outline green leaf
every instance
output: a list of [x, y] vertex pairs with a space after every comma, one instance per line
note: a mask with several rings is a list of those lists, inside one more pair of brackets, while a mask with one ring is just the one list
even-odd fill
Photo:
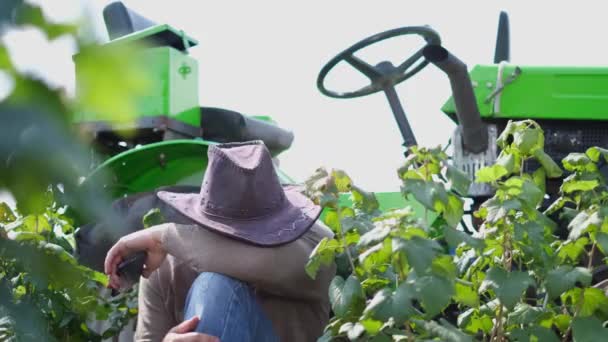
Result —
[[513, 133], [513, 144], [521, 153], [525, 155], [529, 155], [535, 151], [544, 147], [544, 135], [542, 130], [533, 128], [528, 128], [526, 129], [518, 130]]
[[369, 318], [367, 319], [363, 319], [359, 322], [365, 329], [367, 333], [368, 334], [372, 336], [376, 335], [379, 332], [383, 325], [381, 321], [374, 320]]
[[524, 291], [530, 286], [534, 286], [535, 284], [533, 279], [528, 273], [520, 271], [514, 271], [508, 272], [501, 268], [495, 267], [491, 267], [488, 271], [480, 287], [480, 293], [485, 291], [488, 289], [493, 289], [501, 303], [511, 310], [520, 299]]
[[357, 246], [361, 247], [365, 247], [382, 242], [390, 233], [392, 227], [386, 226], [378, 226], [370, 231], [362, 235]]
[[347, 316], [347, 314], [358, 314], [358, 311], [365, 300], [365, 296], [360, 282], [357, 277], [351, 275], [345, 280], [339, 276], [334, 277], [329, 287], [329, 298], [333, 311], [337, 317], [342, 318]]
[[477, 307], [479, 304], [479, 297], [475, 290], [470, 286], [466, 285], [456, 282], [455, 285], [455, 291], [454, 300], [459, 303], [471, 307]]
[[495, 182], [505, 176], [509, 173], [507, 169], [501, 165], [496, 164], [494, 165], [485, 167], [481, 169], [476, 172], [476, 183], [490, 183]]
[[472, 182], [468, 175], [459, 169], [451, 165], [447, 165], [446, 176], [449, 181], [450, 181], [451, 185], [451, 189], [452, 189], [461, 195], [465, 196], [468, 194], [468, 190]]
[[12, 238], [16, 241], [25, 241], [42, 242], [46, 240], [45, 237], [39, 234], [34, 232], [25, 231], [21, 231], [19, 232], [15, 232]]
[[431, 321], [414, 320], [414, 322], [424, 328], [431, 336], [439, 338], [441, 341], [450, 342], [474, 342], [473, 337], [466, 334], [462, 332], [452, 325], [447, 321], [445, 319], [441, 318], [439, 323], [431, 320]]
[[582, 211], [569, 223], [568, 228], [570, 231], [568, 238], [570, 240], [576, 240], [584, 233], [588, 230], [593, 228], [598, 229], [601, 225], [603, 220], [600, 216], [598, 211], [594, 211], [590, 213], [586, 211]]
[[596, 171], [597, 169], [596, 165], [592, 163], [592, 161], [586, 154], [580, 153], [571, 153], [563, 159], [562, 162], [564, 169], [571, 172], [578, 171], [580, 172], [585, 171]]
[[573, 262], [577, 262], [581, 255], [585, 251], [585, 247], [588, 242], [588, 238], [583, 237], [574, 241], [570, 240], [565, 241], [558, 249], [558, 256], [562, 262], [569, 260]]
[[547, 154], [541, 149], [539, 149], [534, 151], [533, 155], [545, 170], [548, 178], [558, 178], [562, 176], [563, 172], [557, 163]]
[[598, 310], [605, 314], [608, 310], [608, 299], [605, 295], [603, 290], [596, 288], [580, 288], [576, 287], [568, 291], [561, 296], [562, 302], [569, 303], [574, 307], [580, 308], [578, 313], [579, 317], [591, 316]]
[[522, 192], [520, 196], [518, 196], [523, 202], [528, 204], [530, 207], [534, 208], [540, 205], [544, 198], [545, 192], [540, 189], [534, 182], [534, 181], [529, 179], [525, 179], [522, 186]]
[[420, 180], [411, 179], [409, 180], [405, 180], [401, 189], [402, 193], [405, 195], [412, 194], [414, 198], [428, 209], [436, 211], [438, 207], [443, 207], [448, 201], [447, 193], [442, 184]]
[[467, 245], [476, 249], [483, 249], [485, 245], [484, 241], [481, 239], [475, 238], [469, 234], [451, 227], [444, 227], [444, 237], [449, 246], [452, 248], [458, 247], [463, 242]]
[[605, 161], [608, 161], [608, 150], [603, 148], [597, 147], [592, 147], [588, 149], [587, 148], [586, 154], [592, 161], [597, 163], [599, 160], [600, 156], [604, 157]]
[[595, 317], [575, 317], [572, 322], [572, 326], [573, 342], [594, 342], [601, 341], [605, 340], [606, 335], [608, 331], [603, 327], [602, 321]]
[[448, 225], [452, 227], [456, 227], [460, 222], [464, 213], [464, 202], [462, 199], [451, 193], [448, 196], [448, 200], [447, 205], [441, 211], [445, 220]]
[[436, 241], [415, 236], [409, 240], [397, 239], [393, 239], [393, 252], [400, 251], [406, 254], [408, 263], [413, 267], [417, 274], [421, 275], [426, 273], [430, 268], [434, 259], [442, 250], [441, 246]]
[[30, 232], [40, 234], [38, 233], [46, 232], [51, 230], [50, 224], [45, 216], [41, 215], [29, 215], [15, 222], [11, 226], [15, 231]]
[[543, 196], [546, 191], [546, 173], [545, 171], [542, 167], [535, 170], [532, 175], [533, 180], [535, 184], [540, 190], [543, 194]]
[[334, 169], [331, 174], [337, 188], [338, 192], [350, 192], [352, 184], [352, 182], [350, 178], [344, 171], [340, 170]]
[[329, 266], [334, 260], [335, 253], [341, 248], [340, 243], [336, 240], [325, 237], [320, 241], [312, 252], [306, 265], [305, 268], [306, 273], [314, 280], [318, 271], [321, 265]]
[[604, 255], [608, 255], [608, 234], [601, 232], [597, 232], [595, 235], [595, 240], [600, 250]]
[[452, 257], [453, 256], [447, 255], [440, 255], [434, 259], [432, 263], [432, 273], [439, 276], [443, 277], [447, 279], [455, 279], [457, 274], [457, 269]]
[[353, 207], [366, 213], [372, 213], [379, 209], [379, 203], [374, 193], [372, 192], [367, 192], [354, 185], [351, 185], [351, 198], [353, 202]]
[[450, 302], [450, 300], [454, 293], [454, 286], [453, 282], [443, 277], [432, 275], [427, 275], [429, 276], [417, 277], [414, 281], [413, 286], [416, 292], [416, 296], [421, 302], [427, 317], [433, 317], [441, 312]]
[[545, 342], [560, 342], [560, 340], [552, 330], [545, 327], [539, 326], [531, 326], [524, 329], [519, 328], [513, 329], [510, 336], [514, 341], [523, 342], [530, 342], [534, 341]]
[[381, 321], [387, 321], [391, 317], [397, 322], [403, 322], [413, 315], [417, 313], [412, 304], [414, 297], [413, 289], [410, 284], [403, 282], [393, 293], [390, 289], [385, 288], [377, 292], [364, 310], [365, 315]]
[[384, 272], [390, 263], [392, 246], [391, 248], [391, 239], [387, 239], [382, 242], [377, 244], [370, 248], [365, 251], [364, 253], [360, 254], [358, 259], [362, 266], [365, 271], [370, 272]]
[[539, 307], [534, 307], [530, 305], [523, 303], [518, 303], [513, 311], [509, 313], [508, 318], [508, 324], [522, 325], [535, 323], [546, 311]]
[[516, 131], [517, 127], [516, 123], [511, 120], [509, 120], [505, 128], [502, 132], [497, 139], [497, 145], [503, 149], [504, 149], [508, 146], [507, 142], [509, 142], [510, 138], [515, 131]]
[[16, 216], [14, 214], [12, 210], [8, 205], [8, 204], [4, 202], [0, 202], [0, 224], [5, 224], [10, 223], [16, 220]]
[[511, 153], [505, 153], [503, 150], [499, 156], [496, 161], [495, 164], [504, 167], [507, 171], [507, 175], [511, 174], [519, 170], [519, 164], [517, 159], [515, 155]]
[[520, 200], [510, 199], [502, 201], [495, 197], [493, 197], [487, 201], [482, 204], [480, 210], [485, 210], [485, 218], [487, 222], [493, 224], [504, 218], [509, 214], [513, 212], [521, 210], [521, 204]]
[[365, 331], [365, 329], [363, 325], [359, 323], [346, 322], [341, 326], [339, 330], [339, 334], [346, 334], [349, 340], [355, 340], [359, 338]]
[[572, 179], [565, 180], [560, 189], [563, 193], [568, 194], [577, 191], [589, 191], [594, 189], [599, 186], [599, 181], [595, 179], [591, 180], [578, 180], [574, 178]]
[[154, 226], [159, 225], [165, 222], [165, 220], [161, 212], [158, 208], [155, 208], [150, 210], [142, 217], [142, 222], [145, 228], [148, 228]]

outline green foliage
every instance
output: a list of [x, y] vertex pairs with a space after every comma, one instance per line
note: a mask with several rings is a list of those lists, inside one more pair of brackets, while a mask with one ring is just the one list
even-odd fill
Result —
[[[448, 159], [441, 149], [413, 148], [398, 172], [403, 196], [414, 199], [437, 218], [432, 222], [416, 217], [410, 207], [380, 212], [373, 194], [358, 188], [343, 171], [319, 169], [306, 184], [309, 197], [326, 208], [325, 222], [335, 233], [335, 238], [323, 240], [312, 254], [307, 270], [313, 278], [320, 267], [336, 261], [339, 274], [332, 283], [330, 294], [334, 315], [321, 340], [418, 341], [434, 340], [449, 341], [596, 341], [605, 338], [603, 323], [608, 319], [608, 300], [603, 289], [595, 288], [592, 275], [597, 267], [606, 263], [601, 253], [608, 251], [608, 188], [597, 163], [608, 161], [608, 150], [593, 147], [584, 153], [572, 153], [561, 162], [568, 175], [563, 181], [559, 194], [552, 194], [553, 203], [545, 209], [546, 178], [562, 177], [563, 171], [544, 151], [544, 134], [536, 122], [527, 120], [509, 123], [497, 141], [501, 151], [496, 164], [479, 170], [476, 181], [490, 183], [495, 189], [494, 195], [482, 204], [474, 215], [482, 221], [475, 234], [469, 235], [458, 227], [463, 213], [463, 197], [472, 181], [448, 163]], [[340, 206], [337, 198], [345, 193], [351, 193], [354, 203], [352, 208]], [[524, 162], [535, 159], [541, 167], [529, 173], [525, 172]], [[557, 228], [569, 230], [565, 240], [558, 239]], [[561, 218], [559, 224], [548, 216]]]
[[[120, 332], [121, 328], [136, 314], [136, 292], [131, 292], [120, 297], [109, 299], [101, 294], [108, 291], [103, 289], [108, 283], [105, 275], [79, 265], [72, 255], [74, 248], [74, 228], [69, 217], [64, 214], [66, 207], [61, 207], [52, 199], [46, 210], [35, 215], [22, 216], [19, 212], [11, 212], [11, 217], [0, 221], [0, 231], [6, 232], [6, 238], [0, 238], [0, 293], [4, 299], [0, 303], [0, 311], [5, 318], [4, 327], [0, 327], [0, 337], [4, 328], [7, 336], [13, 336], [19, 340], [28, 338], [32, 331], [36, 332], [35, 336], [44, 336], [46, 340], [56, 340], [90, 341], [110, 337]], [[91, 319], [107, 320], [111, 323], [107, 331], [95, 332], [88, 328]], [[23, 318], [31, 315], [38, 318], [34, 320]], [[0, 207], [8, 208], [4, 202]], [[53, 198], [50, 190], [48, 197]]]
[[[139, 71], [133, 50], [126, 46], [107, 50], [83, 42], [77, 34], [76, 25], [48, 21], [41, 8], [36, 5], [19, 0], [7, 0], [0, 3], [0, 33], [10, 29], [31, 28], [38, 29], [49, 41], [64, 36], [72, 37], [77, 44], [83, 68], [79, 82], [85, 85], [76, 99], [68, 97], [63, 90], [47, 85], [43, 76], [19, 72], [6, 46], [0, 41], [0, 72], [7, 76], [14, 85], [5, 99], [0, 99], [0, 191], [9, 193], [15, 200], [14, 206], [0, 202], [0, 340], [18, 341], [22, 340], [97, 341], [117, 335], [125, 324], [136, 314], [136, 292], [132, 291], [112, 298], [108, 296], [106, 276], [78, 264], [74, 258], [75, 228], [84, 221], [108, 218], [109, 202], [104, 194], [78, 185], [81, 179], [87, 175], [94, 164], [91, 152], [71, 128], [71, 121], [77, 111], [93, 111], [105, 113], [107, 118], [128, 120], [133, 108], [131, 95], [143, 93], [146, 89], [146, 78]], [[104, 331], [93, 331], [89, 325], [94, 319], [107, 321], [110, 327]], [[146, 217], [150, 224], [158, 218], [156, 214]]]

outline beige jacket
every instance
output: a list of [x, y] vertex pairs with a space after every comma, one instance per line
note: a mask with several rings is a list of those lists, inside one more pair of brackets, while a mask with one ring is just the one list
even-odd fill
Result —
[[162, 242], [169, 255], [161, 267], [146, 280], [142, 278], [139, 287], [139, 310], [136, 334], [136, 341], [161, 341], [169, 329], [183, 320], [183, 310], [187, 293], [196, 276], [202, 272], [218, 272], [244, 281], [253, 285], [260, 303], [273, 324], [275, 330], [282, 341], [314, 341], [321, 336], [329, 318], [328, 286], [335, 273], [335, 267], [322, 268], [314, 281], [305, 272], [304, 267], [312, 250], [322, 238], [333, 236], [332, 232], [324, 226], [316, 224], [298, 240], [282, 246], [270, 248], [263, 248], [250, 245], [220, 235], [194, 225], [179, 225], [171, 223], [165, 225]]

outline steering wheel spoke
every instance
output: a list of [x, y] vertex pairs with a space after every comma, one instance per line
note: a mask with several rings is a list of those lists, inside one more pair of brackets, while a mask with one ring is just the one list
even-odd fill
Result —
[[353, 54], [345, 57], [344, 60], [345, 61], [357, 70], [369, 78], [372, 82], [376, 79], [382, 76], [382, 73], [373, 66], [366, 62], [362, 60]]
[[424, 47], [423, 47], [415, 53], [408, 58], [397, 67], [397, 70], [402, 73], [406, 72], [407, 70], [419, 60], [424, 57], [423, 56], [423, 51]]

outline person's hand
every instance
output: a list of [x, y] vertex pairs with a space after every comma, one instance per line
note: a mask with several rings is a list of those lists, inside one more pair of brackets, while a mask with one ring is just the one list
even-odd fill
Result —
[[200, 333], [192, 332], [196, 327], [199, 322], [199, 318], [197, 316], [185, 321], [171, 329], [168, 333], [163, 340], [163, 342], [221, 342], [217, 337], [205, 334]]
[[146, 278], [155, 270], [160, 266], [165, 258], [167, 253], [163, 247], [161, 241], [162, 233], [165, 228], [164, 226], [158, 226], [145, 229], [132, 233], [121, 238], [108, 252], [105, 259], [104, 268], [105, 273], [109, 276], [109, 287], [116, 289], [120, 289], [120, 278], [117, 274], [118, 265], [127, 257], [135, 252], [146, 251], [147, 255], [144, 269], [142, 275]]

